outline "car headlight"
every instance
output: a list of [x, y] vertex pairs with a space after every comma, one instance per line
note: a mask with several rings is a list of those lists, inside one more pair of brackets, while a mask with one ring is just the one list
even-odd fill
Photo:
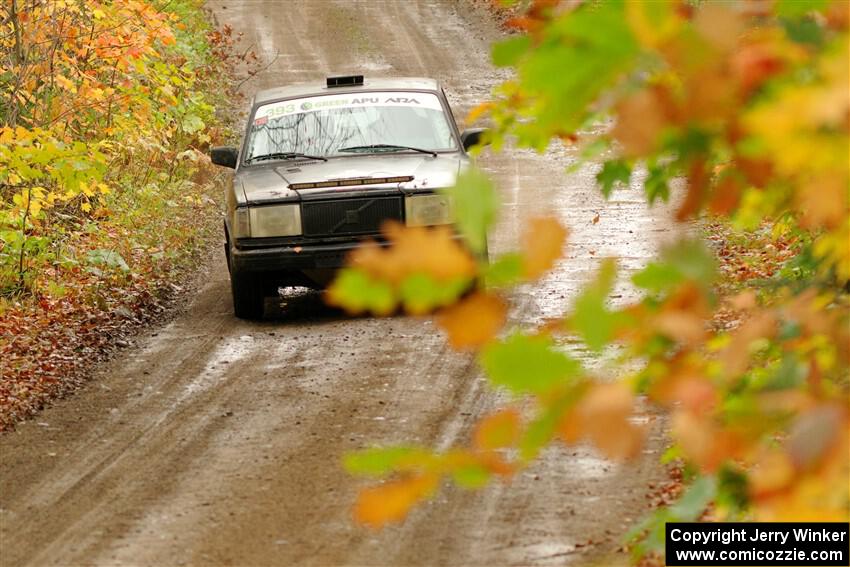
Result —
[[294, 236], [302, 234], [300, 205], [295, 204], [278, 205], [242, 208], [236, 209], [234, 219], [234, 226], [235, 238], [246, 237], [252, 237], [256, 238], [267, 237]]
[[450, 224], [454, 222], [453, 215], [453, 208], [450, 196], [438, 194], [430, 194], [428, 195], [421, 195], [407, 196], [405, 200], [405, 217], [407, 226], [411, 227]]

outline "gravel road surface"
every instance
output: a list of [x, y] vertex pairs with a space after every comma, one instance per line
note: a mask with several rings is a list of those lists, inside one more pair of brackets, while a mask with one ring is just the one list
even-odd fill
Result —
[[[349, 510], [362, 480], [350, 478], [338, 465], [343, 452], [373, 444], [417, 442], [443, 447], [465, 442], [475, 418], [498, 404], [501, 395], [488, 390], [470, 355], [453, 353], [430, 320], [404, 317], [351, 319], [323, 306], [319, 294], [290, 291], [268, 308], [265, 321], [252, 323], [233, 318], [224, 257], [217, 257], [186, 311], [166, 326], [150, 330], [93, 376], [88, 386], [0, 439], [0, 563], [4, 565], [561, 565], [610, 560], [628, 524], [646, 511], [647, 484], [665, 478], [656, 458], [663, 447], [658, 420], [646, 414], [653, 435], [643, 455], [628, 467], [606, 462], [588, 448], [551, 448], [535, 466], [511, 480], [473, 493], [447, 488], [400, 525], [377, 533], [352, 524]], [[214, 0], [208, 4], [220, 24], [229, 24], [271, 65], [243, 87], [246, 92], [290, 82], [322, 79], [326, 74], [362, 71], [365, 75], [432, 76], [442, 81], [459, 121], [506, 74], [489, 64], [488, 45], [500, 33], [488, 15], [460, 0], [337, 1], [329, 0]], [[573, 229], [567, 256], [544, 282], [517, 290], [511, 315], [513, 324], [531, 324], [564, 311], [604, 256], [616, 256], [628, 271], [642, 266], [671, 231], [666, 209], [646, 207], [639, 190], [620, 189], [607, 204], [593, 187], [594, 163], [566, 174], [576, 156], [558, 147], [544, 156], [517, 150], [482, 157], [480, 164], [496, 177], [506, 208], [490, 239], [491, 254], [515, 248], [524, 217], [538, 213], [556, 213]], [[622, 282], [615, 292], [621, 302], [634, 296], [634, 290]]]

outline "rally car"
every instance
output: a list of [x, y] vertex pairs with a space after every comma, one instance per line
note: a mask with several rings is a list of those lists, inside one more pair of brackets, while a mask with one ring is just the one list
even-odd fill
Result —
[[324, 83], [301, 84], [261, 91], [254, 98], [241, 148], [219, 147], [211, 149], [211, 162], [236, 170], [226, 190], [225, 249], [236, 317], [248, 319], [263, 317], [264, 299], [282, 286], [325, 287], [344, 263], [346, 254], [366, 239], [380, 241], [380, 227], [386, 220], [395, 220], [414, 227], [453, 223], [450, 200], [434, 190], [453, 185], [458, 172], [468, 164], [467, 150], [480, 142], [484, 129], [459, 131], [444, 93], [437, 81], [425, 78], [377, 78], [366, 80], [361, 76], [328, 77]]

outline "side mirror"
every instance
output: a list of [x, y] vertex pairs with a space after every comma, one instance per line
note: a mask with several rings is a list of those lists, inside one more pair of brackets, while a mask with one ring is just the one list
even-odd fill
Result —
[[238, 150], [233, 147], [214, 147], [210, 149], [210, 155], [212, 163], [221, 166], [235, 169], [238, 161]]
[[[463, 131], [461, 135], [461, 142], [465, 151], [467, 151], [474, 146], [479, 145], [482, 139], [488, 131], [486, 128], [471, 128]], [[490, 142], [485, 140], [485, 145]]]

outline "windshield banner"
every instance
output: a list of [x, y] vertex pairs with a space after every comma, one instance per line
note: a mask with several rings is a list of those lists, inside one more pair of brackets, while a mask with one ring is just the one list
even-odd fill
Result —
[[436, 110], [443, 110], [438, 97], [432, 94], [417, 92], [365, 92], [334, 95], [327, 95], [287, 100], [269, 104], [259, 107], [255, 115], [255, 123], [263, 123], [269, 119], [287, 115], [320, 111], [329, 109], [346, 108], [396, 106], [404, 106]]

